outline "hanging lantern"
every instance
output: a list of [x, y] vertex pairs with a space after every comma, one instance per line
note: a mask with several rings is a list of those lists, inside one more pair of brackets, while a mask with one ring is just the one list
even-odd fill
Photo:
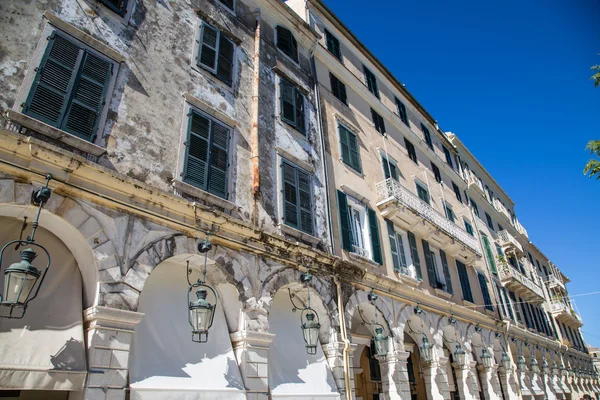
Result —
[[524, 371], [526, 366], [526, 362], [524, 356], [520, 355], [517, 362], [517, 367], [520, 371]]
[[318, 338], [319, 332], [321, 326], [317, 319], [315, 322], [315, 314], [312, 309], [307, 309], [303, 311], [311, 310], [305, 314], [305, 321], [302, 325], [303, 336], [306, 344], [306, 349], [308, 354], [312, 355], [316, 355], [317, 351]]
[[505, 370], [508, 371], [511, 369], [511, 360], [509, 356], [506, 352], [503, 352], [502, 356], [501, 357], [501, 363]]
[[538, 364], [538, 363], [535, 357], [532, 357], [530, 363], [531, 371], [535, 374], [539, 373], [540, 371]]
[[[187, 278], [189, 286], [187, 295], [189, 314], [189, 322], [192, 328], [192, 342], [203, 343], [207, 342], [209, 330], [212, 326], [214, 320], [217, 302], [217, 296], [215, 290], [210, 286], [206, 284], [207, 262], [208, 252], [213, 248], [208, 238], [198, 244], [198, 249], [199, 253], [204, 254], [204, 266], [202, 279], [198, 279], [198, 282], [192, 284], [189, 279], [192, 270], [189, 266], [189, 260], [187, 264]], [[206, 299], [210, 290], [214, 299], [214, 304], [212, 304]], [[196, 300], [190, 301], [190, 293], [196, 290]]]
[[[52, 177], [48, 173], [45, 186], [33, 192], [31, 198], [32, 204], [38, 206], [37, 214], [32, 225], [31, 235], [25, 240], [20, 239], [11, 241], [4, 246], [0, 252], [0, 269], [5, 255], [5, 251], [14, 245], [16, 250], [21, 246], [28, 246], [20, 254], [21, 261], [12, 264], [4, 270], [4, 290], [0, 298], [0, 305], [10, 309], [8, 315], [1, 314], [0, 317], [7, 318], [15, 318], [19, 319], [23, 317], [29, 302], [33, 300], [38, 294], [51, 262], [49, 252], [43, 247], [35, 242], [35, 234], [39, 224], [39, 220], [42, 208], [48, 201], [51, 195], [51, 191], [48, 187], [48, 183]], [[31, 264], [37, 255], [33, 248], [41, 249], [46, 256], [47, 262], [45, 269], [42, 271]], [[21, 314], [13, 315], [14, 309], [21, 309]], [[22, 231], [26, 228], [26, 223], [24, 223]]]
[[457, 343], [456, 349], [453, 355], [454, 357], [454, 361], [461, 367], [465, 366], [466, 362], [466, 353], [464, 349], [462, 349], [461, 345]]
[[488, 353], [487, 349], [484, 346], [482, 349], [481, 360], [484, 367], [488, 369], [491, 368], [492, 364], [492, 355]]
[[542, 372], [547, 375], [550, 371], [550, 368], [548, 363], [546, 359], [544, 359], [542, 363]]
[[378, 326], [375, 330], [375, 336], [373, 337], [373, 341], [377, 356], [386, 356], [388, 352], [388, 337], [383, 334], [383, 328]]
[[554, 376], [559, 376], [560, 372], [560, 368], [559, 368], [557, 363], [555, 362], [553, 362], [552, 372]]
[[424, 362], [426, 363], [430, 363], [433, 359], [433, 344], [430, 344], [428, 340], [427, 336], [423, 335], [422, 342], [422, 343], [420, 347], [421, 356]]

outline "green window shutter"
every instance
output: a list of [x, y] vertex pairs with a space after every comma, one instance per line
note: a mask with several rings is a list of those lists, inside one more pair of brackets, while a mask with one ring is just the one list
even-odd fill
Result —
[[430, 204], [429, 194], [427, 190], [422, 187], [418, 184], [416, 185], [417, 189], [417, 193], [420, 199], [424, 201], [425, 203]]
[[494, 310], [493, 303], [490, 296], [489, 290], [487, 285], [487, 281], [485, 277], [481, 272], [477, 271], [478, 278], [481, 290], [485, 308], [492, 311]]
[[207, 118], [193, 111], [192, 110], [189, 120], [188, 133], [186, 167], [185, 165], [184, 178], [185, 181], [206, 191], [206, 186], [208, 179], [208, 168], [209, 146], [211, 127], [211, 121]]
[[465, 225], [465, 230], [468, 231], [466, 232], [472, 236], [474, 236], [473, 228], [472, 228], [471, 224], [466, 221], [464, 221]]
[[402, 236], [399, 234], [396, 235], [398, 246], [400, 265], [405, 268], [407, 267], [407, 263], [406, 258], [403, 241]]
[[446, 283], [446, 291], [451, 294], [453, 294], [453, 288], [451, 280], [451, 276], [449, 272], [448, 264], [446, 254], [443, 250], [440, 250], [440, 256], [442, 263], [443, 270]]
[[70, 95], [75, 82], [76, 74], [80, 60], [80, 48], [63, 37], [53, 33], [48, 40], [48, 45], [35, 77], [33, 84], [24, 108], [24, 113], [52, 126], [59, 128], [66, 111]]
[[359, 153], [357, 136], [352, 132], [346, 130], [348, 140], [349, 156], [349, 165], [357, 171], [362, 173], [361, 168], [360, 155]]
[[391, 221], [386, 219], [386, 223], [388, 232], [388, 236], [390, 244], [391, 251], [394, 271], [399, 272], [400, 270], [400, 265], [398, 249], [397, 238], [394, 226]]
[[340, 94], [339, 98], [343, 103], [347, 105], [347, 95], [346, 88], [345, 84], [338, 80], [339, 90], [339, 94]]
[[425, 255], [425, 259], [427, 270], [429, 285], [435, 287], [437, 282], [435, 268], [429, 244], [426, 240], [422, 239], [422, 243]]
[[302, 93], [294, 87], [295, 97], [296, 119], [295, 126], [297, 130], [304, 134], [305, 132], [305, 125], [304, 102], [304, 97]]
[[297, 228], [299, 224], [298, 211], [298, 196], [297, 189], [298, 185], [296, 173], [296, 169], [289, 164], [284, 162], [282, 165], [284, 205], [283, 208], [283, 215], [285, 224]]
[[127, 6], [128, 0], [101, 0], [102, 4], [103, 4], [113, 11], [119, 15], [119, 16], [124, 17], [127, 9]]
[[382, 163], [384, 172], [384, 176], [386, 180], [390, 178], [391, 177], [390, 164], [386, 158], [382, 157]]
[[514, 317], [513, 311], [509, 297], [507, 292], [505, 288], [504, 287], [500, 287], [501, 290], [504, 296], [504, 297], [508, 311], [512, 320], [515, 320], [515, 315]]
[[472, 303], [473, 299], [470, 284], [466, 267], [463, 263], [458, 260], [454, 260], [456, 261], [457, 271], [459, 276], [459, 280], [461, 284], [462, 293], [463, 295], [463, 299]]
[[95, 140], [97, 127], [102, 110], [105, 104], [106, 91], [109, 83], [112, 72], [112, 63], [98, 57], [86, 51], [84, 54], [81, 68], [69, 109], [65, 118], [64, 130], [83, 139], [93, 142]]
[[349, 134], [348, 130], [341, 125], [338, 126], [338, 131], [340, 139], [340, 143], [342, 160], [346, 165], [351, 165], [350, 154], [349, 140], [348, 138]]
[[294, 126], [296, 125], [296, 118], [297, 114], [296, 107], [295, 91], [293, 86], [285, 79], [281, 78], [280, 81], [280, 88], [281, 110], [281, 119], [286, 122]]
[[297, 169], [298, 179], [298, 194], [300, 209], [300, 230], [308, 234], [313, 235], [313, 212], [310, 179], [310, 175], [303, 171]]
[[373, 255], [373, 261], [381, 265], [383, 261], [380, 241], [379, 228], [376, 212], [372, 209], [367, 207], [369, 223], [370, 227], [371, 240]]
[[343, 249], [349, 251], [353, 251], [352, 242], [352, 236], [350, 224], [350, 218], [348, 210], [348, 206], [346, 194], [338, 190], [337, 193], [339, 216], [340, 220], [341, 238], [341, 244]]
[[234, 47], [233, 43], [222, 34], [220, 34], [219, 46], [218, 61], [217, 69], [216, 74], [218, 78], [229, 85], [233, 84], [232, 83], [233, 61], [234, 51]]
[[208, 191], [222, 198], [228, 198], [227, 186], [228, 152], [229, 129], [219, 123], [213, 122], [212, 125], [212, 136], [210, 152], [210, 157], [208, 183]]
[[415, 236], [412, 232], [408, 231], [407, 233], [409, 241], [411, 256], [417, 277], [417, 279], [421, 281], [423, 280], [422, 275], [418, 250], [417, 244]]
[[277, 25], [276, 32], [277, 30], [277, 46], [283, 53], [287, 55], [291, 58], [296, 62], [298, 62], [298, 53], [297, 42], [290, 30]]
[[197, 58], [198, 62], [198, 65], [214, 73], [217, 73], [217, 62], [219, 50], [219, 31], [210, 25], [203, 22], [200, 30], [199, 53]]
[[484, 243], [485, 252], [491, 271], [494, 275], [498, 275], [498, 273], [490, 243], [488, 238], [486, 235], [482, 235], [482, 239]]

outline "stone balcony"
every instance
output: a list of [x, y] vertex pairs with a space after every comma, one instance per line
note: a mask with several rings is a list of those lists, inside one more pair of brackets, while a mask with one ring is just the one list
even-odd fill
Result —
[[528, 235], [527, 231], [523, 226], [518, 220], [519, 219], [515, 219], [515, 221], [514, 225], [517, 232], [524, 236], [524, 237], [528, 239], [529, 238]]
[[551, 289], [556, 288], [562, 289], [562, 291], [566, 291], [566, 289], [565, 285], [561, 279], [556, 276], [552, 274], [548, 275], [548, 279], [546, 282], [547, 286]]
[[499, 275], [502, 283], [507, 289], [516, 293], [520, 297], [532, 303], [541, 303], [545, 300], [542, 288], [535, 284], [531, 279], [524, 275], [516, 269], [509, 265], [506, 264], [499, 267]]
[[507, 252], [507, 249], [509, 253], [514, 252], [520, 257], [524, 254], [522, 246], [515, 237], [510, 234], [507, 230], [503, 230], [498, 232], [498, 237], [497, 241], [499, 245], [503, 248], [503, 251]]
[[551, 305], [551, 309], [554, 316], [558, 321], [562, 322], [568, 326], [579, 328], [584, 325], [581, 318], [571, 307], [564, 303], [560, 301], [554, 301]]
[[463, 229], [451, 221], [398, 182], [392, 179], [388, 179], [377, 184], [378, 201], [377, 205], [383, 216], [391, 220], [404, 229], [417, 233], [422, 237], [440, 247], [454, 257], [460, 255], [469, 262], [481, 257], [481, 251], [477, 239], [469, 234]]
[[471, 171], [467, 171], [466, 174], [466, 179], [469, 188], [472, 188], [479, 192], [481, 195], [485, 197], [485, 191], [483, 186], [481, 182]]
[[492, 203], [495, 209], [500, 213], [512, 224], [512, 218], [510, 213], [506, 208], [497, 198], [493, 198], [493, 199]]

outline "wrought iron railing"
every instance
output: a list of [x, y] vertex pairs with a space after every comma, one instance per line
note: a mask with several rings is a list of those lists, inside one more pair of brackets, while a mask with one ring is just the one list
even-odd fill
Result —
[[564, 284], [561, 279], [552, 274], [550, 274], [549, 276], [548, 274], [547, 285], [551, 287], [554, 286], [559, 286], [563, 288], [564, 289], [566, 289]]
[[391, 178], [377, 183], [378, 200], [382, 201], [393, 198], [405, 206], [409, 208], [415, 213], [431, 223], [437, 228], [449, 236], [463, 244], [478, 255], [482, 255], [476, 239], [436, 210], [417, 196], [396, 181]]
[[498, 232], [498, 241], [501, 246], [504, 247], [512, 245], [518, 249], [519, 249], [522, 254], [523, 250], [523, 249], [521, 245], [508, 231], [504, 230]]
[[515, 221], [514, 225], [517, 231], [518, 232], [528, 238], [528, 234], [527, 231], [517, 219], [515, 219]]
[[495, 209], [506, 217], [506, 219], [512, 223], [512, 218], [510, 213], [506, 208], [500, 201], [499, 199], [495, 198], [494, 197], [492, 203]]
[[506, 264], [500, 266], [499, 271], [500, 277], [502, 281], [513, 279], [517, 281], [522, 285], [526, 287], [537, 295], [542, 298], [544, 297], [542, 288], [535, 284], [533, 281], [511, 266]]

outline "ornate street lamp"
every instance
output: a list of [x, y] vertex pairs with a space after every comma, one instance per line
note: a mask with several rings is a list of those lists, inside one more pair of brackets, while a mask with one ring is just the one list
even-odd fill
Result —
[[466, 363], [466, 353], [465, 351], [460, 344], [461, 343], [457, 343], [455, 351], [453, 355], [454, 357], [454, 361], [461, 367], [463, 367]]
[[505, 370], [508, 371], [510, 370], [511, 366], [511, 360], [509, 356], [506, 352], [503, 352], [501, 358], [501, 363]]
[[553, 363], [552, 372], [554, 376], [559, 376], [560, 374], [560, 369], [557, 363], [554, 361]]
[[539, 373], [540, 371], [538, 364], [538, 363], [535, 357], [531, 357], [530, 368], [531, 366], [531, 371], [535, 374]]
[[548, 363], [546, 359], [544, 357], [542, 364], [542, 372], [547, 375], [549, 374], [550, 370], [549, 364]]
[[[35, 242], [35, 234], [39, 224], [39, 220], [42, 208], [48, 201], [51, 195], [51, 189], [47, 186], [52, 177], [49, 173], [46, 177], [46, 182], [45, 186], [40, 188], [32, 193], [31, 202], [38, 207], [37, 213], [34, 221], [32, 225], [31, 235], [24, 240], [22, 238], [8, 242], [0, 251], [0, 270], [5, 256], [5, 251], [13, 245], [16, 245], [14, 250], [18, 250], [21, 246], [27, 247], [20, 252], [21, 261], [12, 264], [4, 270], [4, 289], [3, 294], [0, 294], [0, 305], [9, 308], [9, 315], [0, 315], [0, 317], [21, 319], [24, 316], [29, 303], [37, 296], [50, 266], [51, 260], [49, 253], [44, 247]], [[35, 248], [40, 249], [46, 256], [47, 262], [45, 268], [41, 271], [32, 264], [37, 255]], [[14, 309], [21, 309], [20, 314], [13, 315]], [[25, 219], [22, 231], [26, 228], [26, 217]]]
[[518, 356], [517, 367], [520, 371], [524, 371], [525, 369], [526, 363], [525, 359], [523, 355]]
[[309, 285], [313, 277], [311, 273], [307, 271], [307, 272], [301, 274], [300, 281], [306, 285], [307, 293], [307, 303], [305, 307], [300, 307], [295, 304], [293, 299], [294, 295], [292, 295], [291, 290], [288, 289], [291, 303], [293, 307], [292, 311], [301, 310], [300, 320], [301, 318], [301, 327], [306, 349], [309, 355], [316, 355], [317, 351], [319, 333], [321, 326], [318, 315], [315, 310], [310, 307], [310, 290]]
[[433, 359], [433, 349], [434, 345], [429, 343], [427, 336], [423, 333], [422, 343], [420, 347], [419, 347], [423, 361], [426, 363], [430, 363]]
[[[375, 303], [378, 298], [377, 294], [372, 291], [367, 296], [369, 301], [373, 307], [375, 315], [370, 324], [372, 332], [372, 343], [374, 347], [375, 352], [378, 356], [385, 357], [388, 352], [388, 337], [384, 333], [384, 329], [383, 325], [379, 323], [378, 316], [377, 307]], [[358, 307], [359, 315], [365, 325], [369, 324], [363, 317], [361, 310]]]
[[[205, 343], [208, 339], [208, 333], [213, 323], [217, 304], [217, 296], [215, 290], [210, 286], [206, 284], [207, 262], [208, 253], [212, 248], [212, 244], [209, 242], [207, 237], [204, 242], [199, 243], [198, 248], [199, 253], [204, 254], [204, 262], [203, 277], [195, 283], [191, 283], [189, 277], [193, 270], [189, 266], [189, 260], [187, 267], [187, 279], [189, 286], [187, 293], [187, 300], [189, 311], [189, 322], [192, 328], [192, 342]], [[212, 304], [206, 299], [210, 290], [214, 299], [214, 304]], [[190, 293], [195, 290], [197, 299], [190, 301]]]
[[492, 364], [492, 360], [493, 358], [491, 354], [489, 353], [485, 347], [483, 347], [482, 350], [481, 359], [483, 366], [487, 369], [491, 368]]

